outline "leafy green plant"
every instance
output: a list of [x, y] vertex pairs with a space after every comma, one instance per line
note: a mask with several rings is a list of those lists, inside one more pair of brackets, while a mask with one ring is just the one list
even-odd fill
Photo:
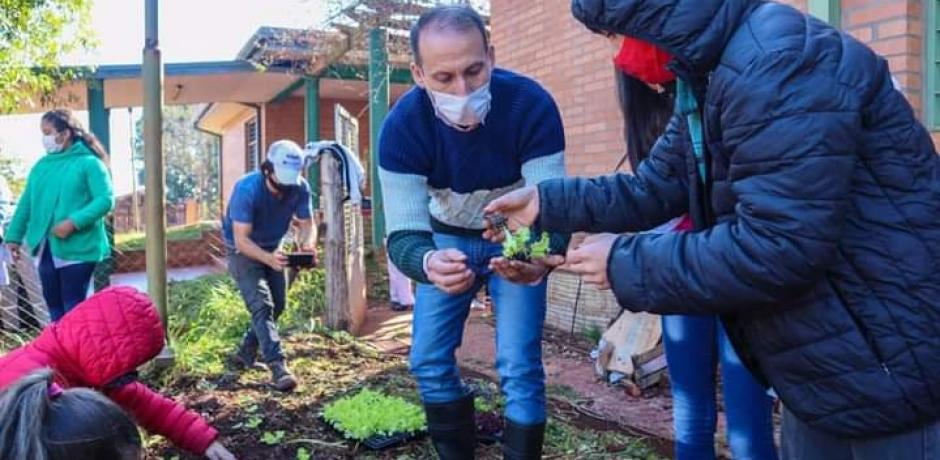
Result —
[[263, 422], [262, 418], [258, 416], [251, 416], [246, 422], [237, 424], [234, 428], [244, 428], [255, 429], [259, 427]]
[[550, 255], [550, 236], [547, 232], [543, 232], [541, 235], [539, 240], [535, 242], [530, 245], [530, 257], [533, 259], [541, 259], [546, 257]]
[[399, 433], [414, 433], [426, 429], [426, 420], [422, 408], [399, 397], [390, 396], [368, 389], [363, 389], [358, 394], [341, 398], [327, 405], [323, 412], [323, 418], [351, 439], [361, 441], [376, 435], [388, 436]]
[[310, 460], [312, 459], [311, 455], [307, 449], [302, 447], [297, 450], [296, 455], [296, 460]]
[[511, 232], [507, 229], [504, 229], [503, 256], [508, 259], [512, 260], [527, 261], [534, 259], [546, 258], [549, 254], [550, 236], [546, 231], [541, 233], [539, 240], [533, 242], [533, 237], [531, 231], [528, 227], [521, 227], [515, 232]]
[[279, 444], [283, 441], [286, 433], [282, 430], [278, 430], [274, 432], [264, 432], [262, 436], [262, 442], [267, 445], [271, 446]]

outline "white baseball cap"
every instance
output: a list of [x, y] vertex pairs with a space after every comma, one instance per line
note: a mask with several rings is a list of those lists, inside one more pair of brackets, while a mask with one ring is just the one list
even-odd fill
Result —
[[280, 140], [273, 143], [269, 148], [267, 158], [273, 165], [275, 179], [282, 185], [299, 185], [301, 181], [301, 172], [303, 168], [304, 160], [305, 156], [303, 150], [295, 142], [288, 140]]

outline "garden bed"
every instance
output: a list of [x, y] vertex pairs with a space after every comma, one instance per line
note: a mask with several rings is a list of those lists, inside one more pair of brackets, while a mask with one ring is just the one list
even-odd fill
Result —
[[[174, 284], [171, 288], [171, 334], [176, 337], [177, 367], [169, 374], [147, 376], [148, 380], [191, 408], [203, 413], [220, 432], [224, 443], [241, 459], [435, 459], [429, 439], [424, 437], [377, 452], [345, 438], [320, 419], [325, 404], [367, 387], [418, 404], [417, 390], [403, 357], [382, 354], [347, 334], [320, 330], [306, 318], [322, 309], [322, 272], [314, 271], [292, 287], [289, 307], [282, 321], [288, 331], [284, 343], [289, 362], [301, 384], [295, 392], [285, 395], [274, 392], [268, 387], [269, 375], [261, 370], [238, 374], [227, 372], [221, 364], [226, 354], [236, 346], [241, 332], [247, 323], [247, 315], [230, 282], [223, 277]], [[565, 408], [563, 403], [552, 401], [546, 437], [545, 458], [564, 459], [662, 459], [645, 441], [614, 426], [603, 426]], [[479, 424], [498, 429], [502, 402], [496, 385], [481, 374], [464, 372], [478, 396]], [[159, 437], [147, 437], [148, 460], [200, 458], [182, 453]], [[498, 444], [480, 445], [476, 453], [479, 459], [502, 459]]]

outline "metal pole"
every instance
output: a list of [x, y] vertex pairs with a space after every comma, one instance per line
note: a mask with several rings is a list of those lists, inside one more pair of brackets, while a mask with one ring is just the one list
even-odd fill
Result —
[[[320, 81], [319, 77], [305, 77], [305, 126], [306, 142], [320, 141]], [[322, 193], [320, 186], [320, 163], [315, 161], [311, 163], [308, 169], [308, 179], [310, 183], [313, 206], [314, 210], [320, 210], [320, 197]]]
[[[102, 144], [106, 152], [110, 152], [110, 110], [105, 106], [104, 81], [100, 79], [92, 79], [87, 82], [88, 110], [90, 129]], [[113, 253], [95, 267], [94, 276], [94, 290], [98, 291], [110, 285], [110, 277], [113, 271]], [[110, 247], [114, 248], [114, 216], [112, 212], [105, 219], [107, 235]], [[110, 161], [108, 165], [110, 171]]]
[[385, 233], [384, 209], [379, 177], [379, 134], [389, 109], [389, 73], [388, 54], [386, 46], [388, 33], [384, 28], [375, 28], [370, 30], [369, 37], [370, 48], [369, 57], [369, 79], [370, 145], [371, 155], [370, 159], [372, 208], [371, 213], [373, 226], [372, 237], [372, 244], [374, 249], [382, 249]]
[[[145, 177], [145, 208], [146, 259], [148, 292], [159, 311], [166, 331], [168, 318], [167, 303], [166, 243], [164, 189], [164, 163], [162, 147], [162, 139], [163, 71], [159, 49], [158, 30], [159, 19], [158, 0], [146, 0], [145, 9], [145, 45], [143, 51], [144, 125]], [[157, 359], [165, 362], [172, 360], [172, 352], [167, 346]]]

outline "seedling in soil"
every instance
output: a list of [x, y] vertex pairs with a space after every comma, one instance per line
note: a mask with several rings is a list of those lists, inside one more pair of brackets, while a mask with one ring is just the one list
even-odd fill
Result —
[[305, 448], [299, 448], [296, 454], [296, 460], [310, 460], [312, 459], [311, 455], [307, 449]]
[[280, 430], [273, 432], [264, 432], [262, 436], [262, 442], [267, 445], [271, 446], [279, 444], [282, 442], [285, 436], [285, 431]]
[[368, 389], [364, 389], [356, 395], [344, 397], [326, 406], [323, 412], [323, 418], [350, 439], [358, 441], [363, 441], [376, 436], [389, 436], [405, 433], [414, 433], [422, 431], [426, 428], [426, 422], [424, 414], [420, 407], [401, 398], [387, 395]]
[[536, 259], [541, 259], [550, 255], [550, 236], [547, 232], [542, 232], [537, 241], [533, 241], [533, 236], [530, 229], [524, 226], [519, 228], [516, 232], [509, 231], [508, 220], [505, 216], [498, 214], [492, 214], [485, 217], [489, 222], [492, 227], [502, 232], [504, 237], [502, 254], [506, 259], [526, 262]]
[[246, 422], [237, 424], [234, 428], [245, 428], [254, 429], [259, 427], [263, 422], [263, 418], [256, 416], [251, 416]]

